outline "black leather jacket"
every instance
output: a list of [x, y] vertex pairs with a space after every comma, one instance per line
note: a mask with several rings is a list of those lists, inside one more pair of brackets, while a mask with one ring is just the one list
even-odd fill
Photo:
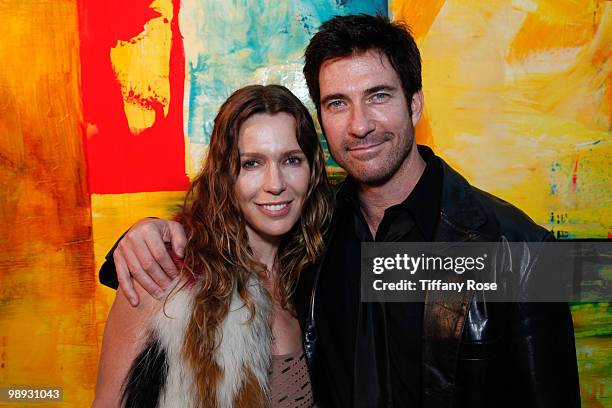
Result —
[[[422, 406], [426, 408], [465, 407], [579, 407], [580, 403], [576, 357], [572, 320], [568, 305], [563, 303], [485, 303], [466, 293], [446, 292], [436, 296], [428, 296], [424, 309], [422, 332]], [[472, 186], [443, 161], [443, 181], [440, 220], [435, 236], [435, 241], [446, 242], [469, 241], [500, 242], [539, 242], [553, 239], [552, 235], [537, 225], [525, 214], [506, 202]], [[317, 306], [317, 283], [324, 259], [310, 271], [302, 275], [296, 295], [296, 305], [304, 333], [304, 346], [308, 357], [315, 393], [319, 390], [319, 406], [325, 399], [325, 386], [316, 380], [326, 368], [316, 362], [317, 328], [314, 311]], [[505, 254], [513, 272], [524, 276], [531, 271], [536, 256], [522, 252]], [[430, 149], [419, 147], [422, 155], [433, 154]]]

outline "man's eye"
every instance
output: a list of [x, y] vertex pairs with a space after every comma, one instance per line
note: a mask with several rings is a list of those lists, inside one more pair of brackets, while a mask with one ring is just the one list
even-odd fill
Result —
[[377, 93], [373, 95], [372, 94], [371, 100], [375, 102], [383, 102], [387, 100], [390, 96], [389, 94], [385, 93]]
[[335, 100], [331, 101], [327, 104], [328, 108], [332, 109], [336, 109], [340, 108], [344, 106], [344, 102], [341, 100]]
[[242, 162], [242, 168], [249, 169], [251, 169], [256, 167], [260, 164], [255, 160], [246, 160]]

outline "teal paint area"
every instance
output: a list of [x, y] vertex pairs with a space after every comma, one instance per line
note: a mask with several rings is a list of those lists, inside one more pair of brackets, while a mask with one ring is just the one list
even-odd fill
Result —
[[[293, 0], [221, 1], [215, 0], [184, 0], [181, 5], [180, 24], [186, 54], [185, 133], [192, 144], [209, 144], [214, 118], [222, 102], [235, 90], [246, 85], [279, 83], [290, 89], [314, 112], [302, 73], [303, 52], [308, 42], [322, 23], [333, 16], [360, 13], [388, 15], [387, 1], [313, 0], [309, 1]], [[335, 165], [330, 157], [327, 165]]]

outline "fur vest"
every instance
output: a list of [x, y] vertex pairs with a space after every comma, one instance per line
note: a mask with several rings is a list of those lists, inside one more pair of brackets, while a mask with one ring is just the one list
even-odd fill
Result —
[[[124, 403], [126, 407], [157, 407], [164, 408], [179, 407], [184, 408], [209, 407], [216, 406], [209, 401], [198, 401], [194, 375], [189, 365], [184, 361], [182, 353], [185, 335], [191, 316], [192, 307], [197, 290], [193, 288], [184, 288], [170, 296], [164, 307], [151, 318], [148, 340], [143, 350], [133, 363], [124, 388]], [[222, 338], [213, 356], [221, 372], [216, 384], [216, 405], [220, 407], [265, 406], [269, 395], [268, 377], [271, 361], [271, 301], [267, 292], [256, 278], [250, 278], [248, 289], [255, 305], [255, 314], [251, 323], [246, 323], [250, 315], [249, 311], [235, 289], [231, 302], [230, 310], [222, 324], [220, 331]]]

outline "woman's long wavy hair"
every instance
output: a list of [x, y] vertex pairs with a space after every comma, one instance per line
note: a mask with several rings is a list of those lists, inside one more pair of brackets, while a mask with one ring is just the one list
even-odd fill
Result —
[[235, 193], [235, 185], [241, 168], [238, 146], [239, 131], [244, 122], [253, 115], [264, 113], [273, 115], [283, 111], [295, 118], [297, 142], [307, 158], [310, 168], [309, 185], [299, 221], [281, 240], [275, 264], [277, 271], [276, 293], [272, 294], [282, 307], [293, 312], [291, 300], [301, 271], [320, 256], [324, 248], [323, 235], [330, 218], [332, 207], [330, 190], [325, 171], [323, 150], [318, 138], [313, 121], [306, 107], [287, 88], [277, 85], [252, 85], [237, 90], [224, 103], [215, 119], [209, 149], [201, 171], [191, 184], [180, 219], [185, 226], [188, 235], [183, 272], [188, 278], [197, 281], [197, 292], [184, 343], [184, 355], [194, 368], [200, 401], [215, 401], [214, 386], [221, 374], [214, 361], [213, 354], [218, 344], [220, 326], [229, 311], [230, 302], [235, 289], [242, 298], [253, 316], [254, 306], [247, 289], [247, 283], [252, 276], [265, 277], [266, 267], [256, 260], [249, 244], [245, 220], [238, 205]]

